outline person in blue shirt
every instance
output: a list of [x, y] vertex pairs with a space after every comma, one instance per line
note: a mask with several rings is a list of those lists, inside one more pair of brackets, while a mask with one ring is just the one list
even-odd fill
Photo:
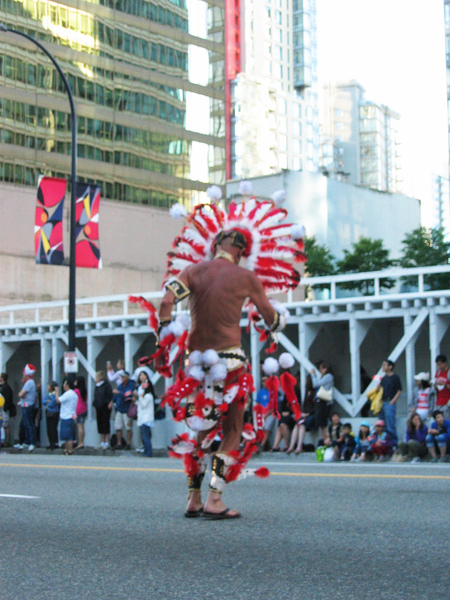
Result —
[[56, 400], [56, 392], [55, 390], [58, 386], [57, 382], [53, 381], [47, 385], [48, 392], [42, 402], [46, 410], [46, 417], [47, 433], [49, 444], [46, 449], [54, 450], [58, 445], [58, 427], [60, 411], [60, 406]]
[[[440, 410], [435, 410], [433, 413], [433, 418], [435, 419], [428, 430], [428, 434], [426, 437], [426, 445], [432, 457], [432, 462], [446, 462], [446, 457], [447, 449], [450, 444], [450, 420], [444, 419], [444, 413]], [[439, 450], [440, 458], [436, 455]]]
[[112, 402], [115, 406], [116, 412], [114, 424], [117, 438], [117, 447], [121, 448], [122, 442], [122, 435], [123, 429], [125, 429], [127, 438], [125, 449], [129, 450], [131, 448], [132, 432], [132, 422], [127, 413], [131, 405], [133, 398], [133, 393], [135, 388], [135, 384], [134, 380], [130, 379], [130, 375], [127, 371], [123, 371], [120, 375], [121, 382], [118, 386], [117, 390], [113, 390], [114, 397]]

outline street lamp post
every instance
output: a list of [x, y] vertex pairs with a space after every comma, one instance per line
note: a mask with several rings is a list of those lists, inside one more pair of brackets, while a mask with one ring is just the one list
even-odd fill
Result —
[[77, 123], [76, 110], [73, 95], [68, 81], [59, 64], [50, 52], [38, 41], [24, 32], [10, 28], [6, 25], [0, 22], [0, 31], [16, 34], [25, 38], [40, 48], [48, 57], [52, 62], [60, 75], [62, 79], [69, 98], [71, 113], [71, 180], [70, 225], [70, 252], [69, 275], [69, 298], [68, 339], [69, 351], [76, 351], [75, 339], [76, 317], [76, 264], [75, 259], [76, 225], [76, 184], [77, 162]]

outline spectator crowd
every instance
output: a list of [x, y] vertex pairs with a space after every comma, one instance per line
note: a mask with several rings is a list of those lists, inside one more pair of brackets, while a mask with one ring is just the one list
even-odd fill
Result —
[[[23, 370], [21, 387], [16, 404], [7, 373], [0, 373], [0, 439], [2, 447], [13, 447], [19, 451], [27, 449], [30, 453], [41, 444], [40, 421], [45, 420], [48, 442], [47, 449], [52, 450], [61, 447], [66, 455], [85, 449], [85, 424], [89, 410], [89, 400], [85, 377], [81, 375], [65, 376], [60, 385], [55, 381], [50, 381], [44, 394], [39, 383], [35, 381], [36, 369], [32, 364], [26, 364]], [[106, 371], [100, 371], [96, 373], [92, 405], [96, 418], [101, 450], [116, 449], [130, 450], [133, 436], [133, 421], [137, 423], [139, 439], [135, 441], [136, 451], [147, 457], [153, 456], [152, 431], [155, 421], [165, 418], [165, 411], [161, 408], [151, 380], [152, 372], [145, 364], [139, 365], [131, 377], [124, 367], [124, 361], [119, 359], [116, 372], [108, 361]], [[20, 417], [17, 439], [13, 439], [12, 424], [16, 417]], [[111, 436], [111, 423], [115, 432]]]
[[[252, 419], [252, 408], [259, 404], [264, 410], [264, 437], [259, 450], [297, 455], [307, 451], [316, 451], [319, 460], [360, 462], [367, 461], [419, 462], [425, 459], [435, 462], [446, 462], [450, 446], [450, 377], [446, 355], [437, 356], [435, 377], [424, 371], [415, 376], [415, 392], [408, 400], [408, 414], [404, 439], [399, 439], [397, 433], [397, 404], [404, 388], [391, 360], [382, 361], [381, 376], [376, 376], [370, 386], [374, 419], [370, 420], [367, 406], [362, 410], [363, 419], [355, 431], [333, 401], [334, 377], [330, 365], [323, 360], [307, 375], [302, 395], [298, 376], [295, 392], [303, 407], [301, 417], [296, 419], [289, 403], [280, 388], [276, 410], [271, 402], [267, 376], [262, 373], [261, 386], [252, 405], [248, 405], [247, 419]], [[147, 457], [153, 456], [152, 431], [155, 421], [165, 417], [151, 380], [153, 374], [144, 359], [132, 375], [126, 371], [124, 361], [120, 358], [115, 370], [109, 361], [105, 371], [97, 371], [93, 396], [89, 400], [85, 377], [65, 377], [60, 385], [55, 380], [49, 383], [44, 394], [39, 383], [35, 381], [36, 369], [31, 363], [24, 366], [17, 405], [6, 372], [0, 374], [0, 427], [2, 446], [32, 452], [41, 440], [40, 423], [45, 419], [49, 451], [61, 447], [67, 456], [85, 448], [85, 425], [90, 406], [96, 417], [101, 450], [116, 449], [131, 450], [135, 420], [139, 437], [134, 444], [136, 451]], [[12, 422], [20, 416], [17, 439], [13, 439]], [[307, 432], [317, 432], [308, 443]], [[372, 381], [364, 378], [363, 387]]]

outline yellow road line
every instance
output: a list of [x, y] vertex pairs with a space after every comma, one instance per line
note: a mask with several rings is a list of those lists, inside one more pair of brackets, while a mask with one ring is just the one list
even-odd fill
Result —
[[[382, 479], [413, 479], [436, 480], [450, 480], [450, 476], [432, 475], [407, 475], [354, 473], [331, 473], [277, 472], [271, 472], [271, 476], [292, 477], [307, 477], [330, 478], [359, 478]], [[105, 471], [147, 472], [174, 473], [184, 473], [184, 469], [164, 468], [114, 467], [94, 466], [60, 465], [43, 465], [29, 464], [7, 463], [0, 463], [0, 467], [10, 467], [52, 469], [84, 470]]]

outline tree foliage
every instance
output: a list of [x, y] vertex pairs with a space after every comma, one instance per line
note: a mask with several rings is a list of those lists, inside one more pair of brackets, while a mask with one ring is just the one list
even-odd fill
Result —
[[310, 277], [333, 275], [335, 272], [334, 258], [329, 249], [326, 245], [320, 245], [317, 241], [315, 236], [309, 237], [305, 236], [304, 240], [305, 246], [305, 252], [307, 257], [307, 261], [305, 267], [305, 271]]
[[[373, 239], [366, 237], [360, 237], [359, 241], [352, 244], [352, 250], [344, 250], [344, 258], [336, 263], [340, 274], [376, 271], [386, 269], [390, 267], [394, 264], [389, 255], [389, 250], [384, 247], [382, 239]], [[373, 281], [369, 280], [364, 280], [339, 284], [346, 289], [355, 289], [366, 295], [373, 292]], [[393, 279], [384, 278], [380, 280], [380, 287], [390, 289], [395, 283]]]
[[[399, 265], [404, 268], [409, 268], [439, 265], [448, 265], [450, 262], [450, 243], [445, 241], [444, 232], [443, 228], [427, 228], [422, 226], [407, 234], [402, 242], [402, 256], [399, 261]], [[427, 287], [432, 290], [450, 288], [450, 274], [432, 274], [424, 276], [424, 282]], [[404, 278], [404, 282], [408, 285], [417, 285], [417, 277]]]

